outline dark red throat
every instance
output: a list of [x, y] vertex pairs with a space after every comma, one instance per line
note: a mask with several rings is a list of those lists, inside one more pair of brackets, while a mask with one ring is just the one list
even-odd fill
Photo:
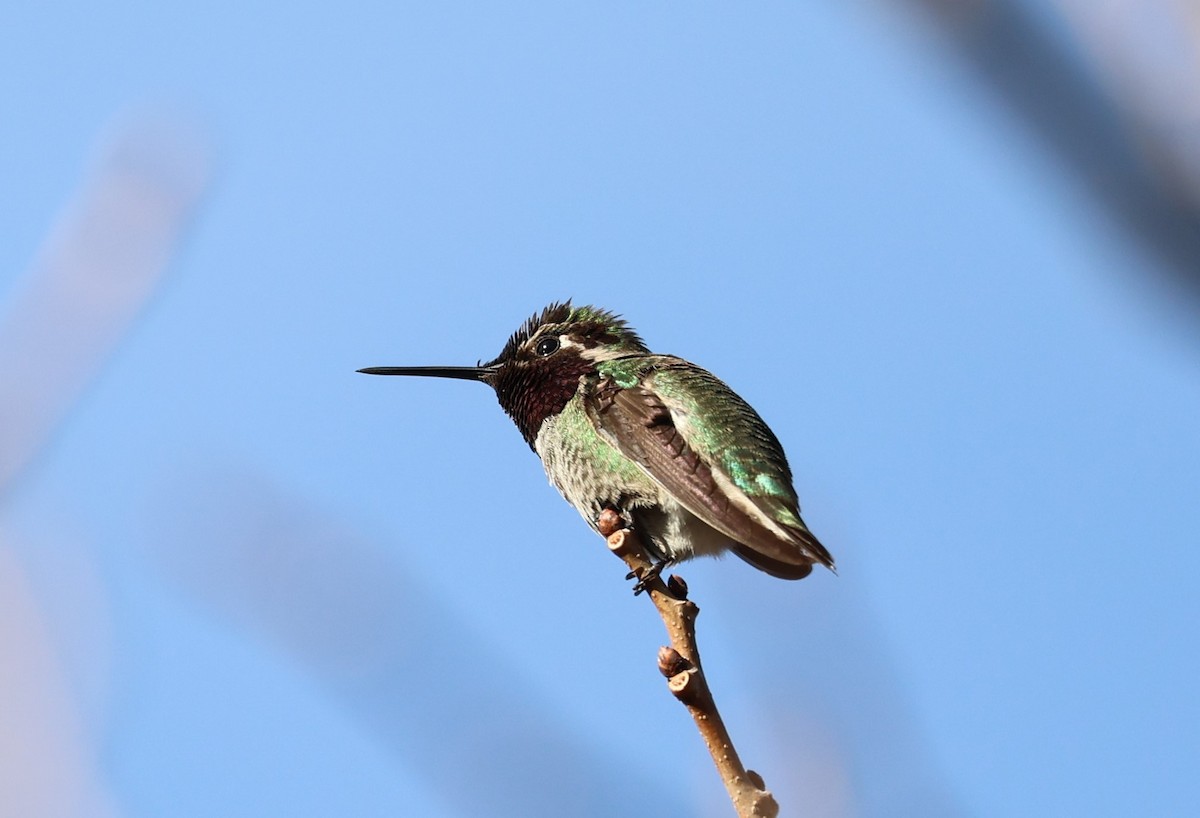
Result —
[[578, 390], [580, 378], [593, 370], [594, 364], [576, 356], [564, 357], [548, 360], [538, 359], [516, 362], [499, 368], [491, 382], [496, 390], [500, 405], [514, 421], [531, 449], [544, 420], [560, 413]]

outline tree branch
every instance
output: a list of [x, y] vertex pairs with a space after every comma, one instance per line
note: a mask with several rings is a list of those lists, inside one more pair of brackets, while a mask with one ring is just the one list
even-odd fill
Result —
[[[779, 811], [778, 805], [759, 775], [743, 766], [718, 710], [703, 672], [695, 635], [695, 619], [700, 609], [687, 598], [687, 587], [681, 578], [673, 575], [665, 582], [658, 576], [644, 582], [646, 592], [661, 616], [671, 641], [671, 647], [661, 647], [658, 657], [659, 669], [667, 679], [668, 689], [690, 712], [710, 753], [740, 818], [775, 818]], [[599, 521], [600, 533], [606, 537], [610, 550], [622, 559], [639, 580], [647, 577], [652, 565], [642, 545], [632, 530], [624, 528], [619, 514], [605, 510]]]

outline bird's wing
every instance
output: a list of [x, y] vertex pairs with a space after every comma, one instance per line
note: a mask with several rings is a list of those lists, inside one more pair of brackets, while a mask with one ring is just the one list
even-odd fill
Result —
[[[730, 538], [738, 555], [766, 572], [789, 579], [806, 575], [815, 561], [832, 567], [832, 558], [802, 522], [787, 463], [776, 438], [754, 410], [715, 376], [681, 359], [666, 356], [643, 356], [640, 361], [610, 362], [584, 391], [586, 413], [602, 437], [631, 459], [699, 519]], [[691, 420], [703, 416], [703, 424]]]

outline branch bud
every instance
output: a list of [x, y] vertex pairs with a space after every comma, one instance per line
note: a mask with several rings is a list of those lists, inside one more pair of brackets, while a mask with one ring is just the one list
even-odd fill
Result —
[[671, 574], [668, 578], [666, 585], [669, 592], [677, 599], [683, 601], [687, 600], [688, 590], [688, 586], [685, 580], [681, 577], [675, 574]]
[[624, 526], [624, 522], [619, 513], [612, 509], [604, 509], [600, 514], [597, 520], [597, 528], [600, 534], [606, 538], [609, 537]]
[[673, 648], [664, 646], [660, 648], [658, 655], [658, 667], [663, 676], [670, 679], [692, 668], [691, 663]]

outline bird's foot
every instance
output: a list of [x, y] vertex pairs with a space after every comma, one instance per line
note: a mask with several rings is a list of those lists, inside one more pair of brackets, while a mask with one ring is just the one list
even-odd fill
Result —
[[630, 571], [626, 576], [626, 580], [631, 580], [636, 578], [638, 580], [633, 587], [633, 592], [635, 596], [639, 595], [648, 590], [649, 585], [659, 578], [663, 570], [673, 564], [674, 561], [670, 559], [651, 564], [651, 567], [640, 574], [636, 571]]

